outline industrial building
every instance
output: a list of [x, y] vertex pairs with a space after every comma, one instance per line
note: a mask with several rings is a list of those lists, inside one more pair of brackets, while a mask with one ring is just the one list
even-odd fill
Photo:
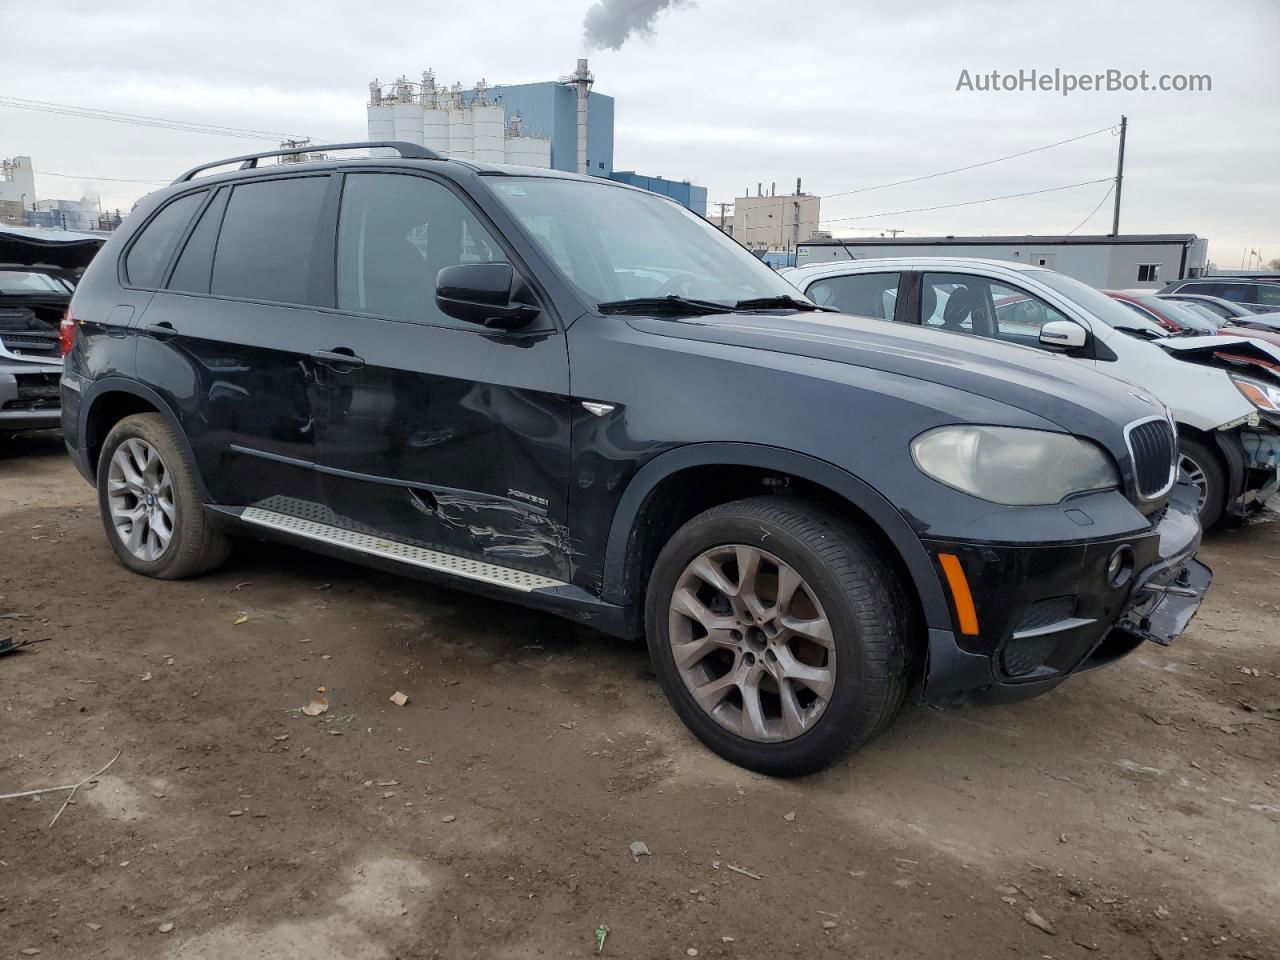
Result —
[[574, 72], [556, 80], [534, 83], [489, 86], [483, 79], [467, 90], [458, 83], [442, 87], [431, 70], [424, 71], [419, 82], [401, 76], [388, 86], [375, 79], [369, 84], [368, 135], [370, 140], [398, 140], [421, 144], [451, 158], [549, 168], [619, 180], [671, 197], [700, 214], [705, 214], [706, 189], [683, 180], [673, 180], [613, 169], [614, 137], [614, 98], [597, 92], [587, 59], [578, 59]]
[[799, 266], [836, 260], [887, 257], [970, 257], [1016, 261], [1046, 267], [1102, 289], [1157, 289], [1174, 280], [1199, 276], [1205, 271], [1208, 241], [1193, 234], [1125, 234], [1086, 236], [1020, 236], [835, 239], [816, 239], [800, 245], [796, 254]]
[[77, 200], [65, 199], [41, 199], [37, 197], [32, 157], [17, 156], [0, 159], [0, 221], [13, 226], [96, 231], [110, 231], [120, 223], [119, 212], [103, 214], [98, 196], [84, 196]]
[[18, 156], [12, 158], [0, 159], [0, 201], [7, 201], [25, 202], [29, 207], [35, 200], [35, 189], [34, 172], [31, 158], [26, 156]]
[[686, 180], [680, 181], [667, 180], [661, 177], [648, 176], [632, 171], [613, 171], [610, 175], [611, 179], [670, 197], [700, 215], [705, 215], [707, 204], [707, 188], [694, 184]]
[[758, 184], [756, 192], [735, 198], [732, 213], [727, 213], [723, 206], [718, 214], [712, 216], [712, 222], [752, 251], [766, 251], [795, 257], [798, 246], [819, 237], [820, 197], [802, 192], [801, 180], [797, 179], [795, 193], [777, 195], [775, 182], [767, 193], [763, 189], [763, 183]]

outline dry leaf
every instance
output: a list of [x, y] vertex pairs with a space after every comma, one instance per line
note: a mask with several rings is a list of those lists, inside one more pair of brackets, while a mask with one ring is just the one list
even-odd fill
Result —
[[398, 706], [404, 706], [408, 701], [408, 696], [400, 691], [396, 691], [389, 698], [390, 702]]
[[249, 619], [248, 614], [241, 612], [234, 622], [234, 625], [240, 625], [247, 622]]
[[325, 712], [329, 709], [329, 703], [326, 696], [325, 688], [321, 687], [313, 694], [311, 702], [302, 708], [302, 713], [308, 716], [317, 716]]

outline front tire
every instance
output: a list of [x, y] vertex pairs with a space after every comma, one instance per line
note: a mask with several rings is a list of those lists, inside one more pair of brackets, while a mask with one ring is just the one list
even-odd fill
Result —
[[137, 414], [122, 419], [109, 431], [97, 463], [97, 483], [100, 511], [110, 545], [122, 564], [135, 572], [159, 579], [181, 579], [197, 576], [215, 568], [225, 561], [230, 549], [228, 538], [212, 526], [203, 509], [195, 481], [195, 467], [185, 447], [171, 426], [159, 414]]
[[1193, 439], [1184, 437], [1179, 439], [1179, 470], [1185, 470], [1200, 493], [1198, 512], [1202, 529], [1208, 530], [1219, 522], [1225, 510], [1227, 502], [1227, 488], [1225, 472], [1217, 455], [1205, 445]]
[[910, 610], [895, 572], [870, 542], [842, 518], [804, 500], [772, 496], [727, 503], [703, 512], [681, 527], [661, 551], [650, 578], [646, 601], [646, 630], [650, 654], [659, 682], [677, 714], [705, 745], [732, 763], [773, 776], [797, 776], [817, 771], [867, 742], [894, 719], [905, 696], [911, 668]]

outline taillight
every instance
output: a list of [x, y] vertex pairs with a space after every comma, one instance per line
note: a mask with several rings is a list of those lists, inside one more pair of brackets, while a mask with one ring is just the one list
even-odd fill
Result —
[[60, 323], [59, 330], [59, 340], [60, 352], [63, 357], [67, 356], [73, 348], [74, 344], [77, 324], [68, 307]]

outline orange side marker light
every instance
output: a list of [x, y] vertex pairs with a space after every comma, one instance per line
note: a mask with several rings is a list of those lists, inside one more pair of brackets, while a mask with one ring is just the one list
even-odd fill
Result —
[[977, 614], [965, 573], [958, 557], [949, 553], [939, 553], [938, 557], [941, 564], [951, 592], [959, 622], [961, 633], [967, 635], [977, 635], [979, 631]]

